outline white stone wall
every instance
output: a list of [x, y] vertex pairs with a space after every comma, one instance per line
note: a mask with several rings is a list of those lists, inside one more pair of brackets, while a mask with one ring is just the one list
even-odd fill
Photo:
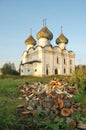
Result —
[[39, 41], [41, 45], [43, 42], [43, 46], [42, 47], [39, 45], [35, 47], [32, 47], [25, 51], [24, 52], [22, 56], [22, 63], [20, 68], [21, 72], [21, 75], [29, 75], [38, 76], [51, 75], [55, 75], [55, 73], [59, 74], [60, 75], [70, 75], [75, 68], [75, 54], [71, 51], [69, 51], [65, 49], [63, 50], [58, 46], [53, 47], [51, 46], [49, 41], [45, 39], [40, 39]]
[[43, 75], [52, 75], [53, 73], [52, 67], [54, 66], [52, 66], [53, 62], [53, 50], [51, 46], [45, 46], [47, 47], [43, 48], [42, 62], [42, 68], [43, 72], [42, 70]]
[[49, 40], [45, 38], [40, 38], [39, 41], [39, 46], [42, 46], [43, 47], [47, 45], [50, 45], [50, 40]]
[[31, 64], [23, 64], [25, 65], [21, 65], [21, 75], [32, 75], [33, 73], [33, 65]]
[[40, 76], [41, 78], [42, 74], [42, 63], [34, 63], [33, 65], [34, 71], [33, 75], [36, 76]]
[[35, 47], [31, 44], [28, 44], [27, 46], [27, 50], [32, 47]]

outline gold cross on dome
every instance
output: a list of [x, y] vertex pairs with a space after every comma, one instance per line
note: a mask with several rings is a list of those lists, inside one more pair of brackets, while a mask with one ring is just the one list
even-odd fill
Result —
[[61, 34], [62, 32], [63, 26], [61, 26]]
[[48, 19], [43, 19], [43, 27], [46, 26], [46, 20]]

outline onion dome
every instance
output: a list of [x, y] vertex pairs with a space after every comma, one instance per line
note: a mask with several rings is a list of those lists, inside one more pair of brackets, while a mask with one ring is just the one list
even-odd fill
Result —
[[41, 38], [47, 38], [48, 40], [52, 40], [53, 36], [52, 32], [46, 27], [48, 26], [43, 27], [39, 32], [38, 32], [36, 36], [38, 40]]
[[26, 46], [27, 45], [32, 44], [32, 45], [36, 45], [36, 41], [31, 34], [25, 41]]
[[65, 37], [63, 33], [61, 33], [59, 37], [56, 39], [56, 43], [59, 44], [59, 43], [63, 43], [67, 44], [68, 43], [68, 39]]

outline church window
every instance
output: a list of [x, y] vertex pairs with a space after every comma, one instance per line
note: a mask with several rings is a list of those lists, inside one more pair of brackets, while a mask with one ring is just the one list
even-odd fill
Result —
[[58, 74], [58, 70], [56, 68], [55, 70], [55, 74]]
[[59, 62], [59, 58], [57, 56], [57, 65]]
[[64, 75], [66, 73], [66, 69], [64, 67]]
[[72, 73], [72, 69], [70, 67], [70, 73]]
[[70, 64], [72, 64], [72, 60], [70, 60]]
[[35, 73], [37, 70], [38, 69], [35, 69]]
[[48, 75], [48, 67], [46, 70], [46, 75]]
[[28, 73], [30, 70], [31, 69], [28, 69]]
[[66, 59], [64, 57], [64, 64], [66, 64]]
[[48, 72], [49, 64], [46, 64], [46, 75], [48, 75]]

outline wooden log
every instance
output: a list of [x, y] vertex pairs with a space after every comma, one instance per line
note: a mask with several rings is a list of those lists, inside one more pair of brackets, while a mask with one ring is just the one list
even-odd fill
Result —
[[74, 113], [74, 110], [72, 106], [71, 106], [70, 110], [71, 114]]
[[76, 121], [71, 121], [69, 124], [73, 126], [75, 128], [77, 124]]
[[79, 124], [78, 123], [77, 128], [84, 130], [86, 130], [86, 124]]
[[25, 115], [29, 115], [30, 111], [23, 111], [22, 114]]
[[72, 98], [70, 101], [71, 104], [75, 104], [75, 102]]
[[17, 110], [19, 108], [24, 108], [24, 106], [25, 105], [21, 104], [17, 106]]
[[54, 108], [58, 108], [59, 107], [58, 103], [57, 103], [53, 105]]
[[64, 98], [64, 94], [62, 93], [58, 95], [58, 98], [63, 99]]
[[63, 108], [64, 104], [63, 100], [60, 99], [59, 102], [59, 107], [60, 109]]
[[61, 115], [65, 117], [70, 116], [71, 113], [69, 108], [64, 108], [62, 109], [61, 110]]

